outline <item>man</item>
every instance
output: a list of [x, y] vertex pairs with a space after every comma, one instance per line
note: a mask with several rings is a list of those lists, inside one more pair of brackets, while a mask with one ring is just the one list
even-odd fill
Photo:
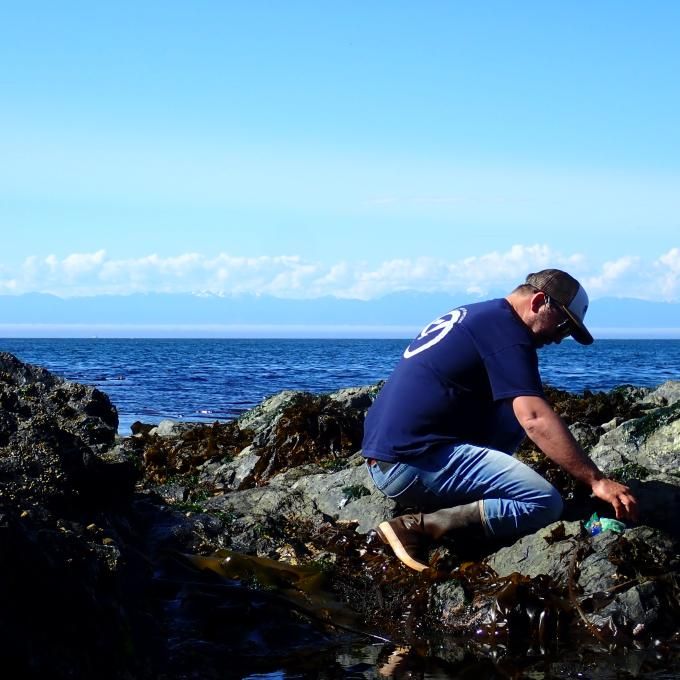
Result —
[[561, 517], [562, 500], [556, 489], [533, 470], [511, 456], [526, 435], [550, 458], [578, 480], [590, 486], [594, 495], [612, 504], [617, 519], [637, 519], [637, 502], [629, 488], [604, 476], [575, 440], [564, 423], [545, 400], [538, 368], [536, 349], [571, 336], [584, 346], [594, 342], [583, 321], [588, 305], [588, 296], [577, 280], [557, 268], [533, 273], [507, 297], [472, 304], [455, 309], [434, 321], [411, 343], [366, 416], [363, 449], [369, 472], [377, 488], [403, 506], [415, 506], [427, 512], [400, 516], [380, 524], [376, 532], [404, 564], [419, 571], [427, 568], [420, 557], [425, 546], [449, 532], [466, 530], [493, 536], [507, 536], [535, 530]]

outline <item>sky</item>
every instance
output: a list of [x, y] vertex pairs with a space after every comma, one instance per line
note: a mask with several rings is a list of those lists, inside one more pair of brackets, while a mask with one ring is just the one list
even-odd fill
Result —
[[464, 292], [475, 298], [519, 283], [528, 272], [554, 266], [567, 269], [583, 282], [592, 299], [611, 295], [680, 302], [680, 40], [680, 2], [439, 2], [200, 1], [26, 2], [0, 5], [0, 295], [45, 292], [64, 296], [143, 292], [255, 293], [300, 298], [326, 295], [370, 299], [401, 290]]

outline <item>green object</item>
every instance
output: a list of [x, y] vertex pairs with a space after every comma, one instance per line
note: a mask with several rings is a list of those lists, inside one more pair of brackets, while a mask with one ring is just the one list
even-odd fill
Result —
[[600, 518], [597, 513], [593, 513], [589, 520], [585, 524], [585, 529], [593, 536], [605, 531], [611, 531], [619, 534], [625, 532], [625, 524], [617, 520], [608, 518]]
[[600, 521], [602, 531], [611, 531], [617, 533], [623, 533], [625, 530], [625, 524], [615, 519], [601, 518]]

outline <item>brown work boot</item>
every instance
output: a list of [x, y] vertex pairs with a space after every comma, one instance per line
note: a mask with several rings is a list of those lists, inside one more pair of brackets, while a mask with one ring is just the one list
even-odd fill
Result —
[[422, 571], [429, 567], [421, 561], [421, 555], [431, 541], [436, 541], [449, 532], [461, 532], [464, 536], [470, 533], [484, 535], [482, 515], [482, 500], [448, 508], [444, 508], [428, 514], [421, 513], [404, 515], [381, 523], [376, 532], [382, 541], [390, 546], [398, 558], [407, 566], [417, 571]]
[[432, 540], [438, 540], [447, 533], [465, 531], [469, 533], [484, 535], [483, 514], [483, 501], [473, 501], [473, 502], [449, 508], [444, 508], [431, 513], [422, 515], [422, 524], [424, 533]]
[[429, 567], [419, 560], [420, 556], [427, 544], [427, 538], [424, 531], [423, 514], [419, 513], [400, 516], [388, 521], [382, 522], [375, 531], [383, 542], [391, 547], [395, 554], [406, 566], [420, 572]]

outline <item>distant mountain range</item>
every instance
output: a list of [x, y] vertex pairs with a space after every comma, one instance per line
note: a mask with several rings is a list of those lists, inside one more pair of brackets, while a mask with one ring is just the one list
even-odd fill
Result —
[[[400, 292], [369, 301], [328, 297], [305, 300], [284, 299], [271, 296], [246, 295], [230, 297], [207, 294], [161, 294], [107, 295], [87, 297], [61, 298], [47, 294], [27, 294], [15, 296], [0, 296], [0, 336], [16, 325], [65, 326], [181, 326], [301, 326], [406, 327], [418, 330], [441, 314], [459, 305], [472, 302], [468, 296], [452, 296], [440, 293]], [[655, 302], [620, 298], [602, 298], [593, 301], [587, 318], [589, 327], [601, 335], [607, 331], [619, 332], [625, 329], [642, 334], [663, 329], [674, 330], [667, 337], [680, 337], [680, 303]]]

